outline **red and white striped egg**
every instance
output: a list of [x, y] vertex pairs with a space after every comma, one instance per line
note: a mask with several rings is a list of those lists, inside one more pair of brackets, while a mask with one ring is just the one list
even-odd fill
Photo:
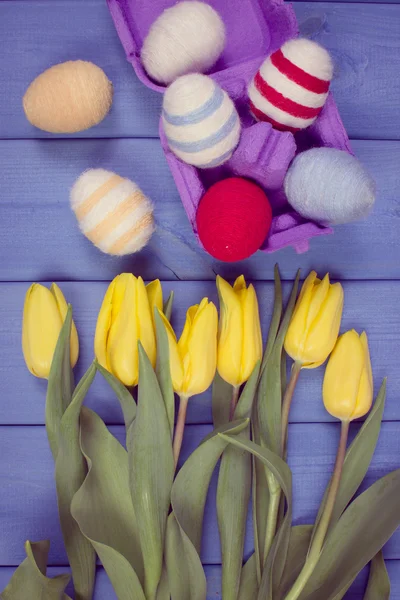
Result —
[[328, 95], [329, 87], [333, 74], [333, 63], [327, 50], [311, 40], [299, 38], [289, 40], [267, 58], [262, 64], [249, 86], [248, 91], [251, 112], [257, 120], [270, 122], [274, 128], [294, 133], [311, 125], [318, 116], [324, 105]]

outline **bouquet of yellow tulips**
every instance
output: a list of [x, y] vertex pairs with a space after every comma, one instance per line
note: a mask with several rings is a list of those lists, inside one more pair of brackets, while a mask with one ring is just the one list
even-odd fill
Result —
[[[28, 367], [34, 375], [48, 379], [46, 426], [54, 461], [59, 515], [77, 600], [89, 600], [93, 597], [96, 555], [103, 564], [119, 600], [207, 600], [207, 585], [200, 554], [204, 508], [211, 477], [218, 464], [217, 514], [222, 554], [222, 600], [341, 600], [362, 568], [372, 560], [372, 569], [364, 600], [389, 600], [390, 585], [381, 549], [400, 523], [400, 470], [389, 473], [353, 500], [368, 469], [378, 439], [385, 400], [385, 381], [373, 405], [373, 380], [366, 333], [348, 331], [339, 336], [344, 299], [343, 286], [310, 272], [297, 298], [298, 275], [284, 311], [280, 276], [276, 267], [274, 308], [264, 350], [256, 289], [239, 276], [233, 286], [217, 277], [220, 311], [206, 298], [188, 309], [184, 328], [178, 340], [171, 323], [172, 295], [165, 304], [159, 280], [146, 285], [132, 274], [120, 274], [109, 286], [98, 317], [94, 344], [95, 360], [75, 387], [73, 369], [79, 355], [78, 335], [72, 319], [72, 310], [58, 287], [31, 286], [26, 297], [23, 322], [23, 352]], [[292, 477], [287, 461], [288, 422], [296, 385], [302, 369], [314, 369], [327, 361], [322, 396], [327, 411], [342, 422], [335, 467], [314, 524], [292, 526]], [[66, 600], [67, 577], [46, 578], [47, 542], [26, 543], [27, 556], [0, 597], [4, 600]], [[181, 467], [177, 469], [189, 399], [212, 385], [214, 429]], [[126, 445], [121, 445], [96, 413], [82, 405], [97, 372], [108, 382], [122, 408], [125, 423]], [[246, 522], [250, 498], [253, 512], [254, 552], [244, 565], [243, 554]], [[352, 444], [347, 448], [350, 422], [369, 413]], [[292, 361], [290, 377], [286, 380], [288, 356]], [[175, 393], [180, 405], [175, 419]]]

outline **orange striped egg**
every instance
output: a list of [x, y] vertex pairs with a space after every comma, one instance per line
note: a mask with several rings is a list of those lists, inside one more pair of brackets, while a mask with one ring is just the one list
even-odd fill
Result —
[[148, 242], [154, 230], [153, 209], [152, 203], [135, 183], [112, 172], [102, 169], [90, 169], [82, 174], [75, 183], [71, 191], [70, 199], [72, 208], [77, 218], [81, 231], [95, 246], [105, 253], [119, 256], [134, 253], [142, 249]]

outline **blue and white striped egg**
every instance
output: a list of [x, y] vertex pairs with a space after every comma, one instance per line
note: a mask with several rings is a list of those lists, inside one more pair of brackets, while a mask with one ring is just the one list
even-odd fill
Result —
[[169, 147], [174, 154], [184, 162], [199, 168], [209, 168], [221, 165], [230, 158], [239, 141], [241, 129], [240, 119], [234, 104], [226, 92], [212, 79], [205, 75], [195, 73], [182, 76], [175, 80], [167, 89], [164, 95], [162, 118], [163, 127]]

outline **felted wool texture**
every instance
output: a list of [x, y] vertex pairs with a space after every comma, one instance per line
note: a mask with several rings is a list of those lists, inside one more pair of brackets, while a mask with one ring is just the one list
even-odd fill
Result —
[[363, 218], [370, 212], [375, 200], [375, 183], [359, 161], [353, 156], [346, 152], [331, 148], [314, 148], [300, 154], [295, 158], [286, 175], [284, 185], [285, 191], [290, 205], [303, 217], [325, 224], [332, 225], [342, 224]]
[[105, 253], [113, 255], [127, 255], [141, 250], [148, 242], [154, 230], [153, 207], [150, 201], [135, 183], [112, 172], [102, 169], [92, 169], [83, 173], [76, 181], [71, 191], [70, 198], [72, 208], [77, 218], [81, 231], [95, 246]]
[[200, 168], [211, 168], [222, 164], [230, 158], [239, 141], [241, 129], [240, 119], [232, 101], [224, 90], [208, 76], [200, 74], [189, 74], [179, 78], [168, 87], [164, 95], [162, 121], [168, 144], [171, 149], [182, 161]]
[[113, 95], [113, 86], [102, 69], [93, 63], [79, 60], [54, 65], [42, 73], [30, 84], [23, 98], [23, 107], [28, 121], [37, 128], [52, 133], [75, 133], [89, 128], [101, 122], [105, 117], [111, 108]]
[[201, 200], [198, 209], [196, 219], [199, 237], [205, 249], [216, 259], [228, 262], [235, 262], [249, 257], [259, 249], [265, 240], [270, 229], [272, 220], [272, 211], [267, 197], [261, 187], [246, 179], [238, 177], [232, 177], [218, 182], [210, 187]]
[[322, 109], [328, 96], [329, 85], [333, 75], [333, 66], [329, 53], [322, 47], [311, 40], [299, 38], [290, 40], [265, 60], [249, 85], [248, 91], [251, 110], [256, 119], [269, 121], [275, 128], [294, 132], [307, 127], [313, 123]]
[[193, 72], [204, 72], [209, 70], [219, 58], [225, 46], [225, 26], [218, 13], [206, 3], [191, 0], [179, 3], [163, 12], [152, 25], [142, 47], [141, 58], [143, 65], [148, 74], [156, 81], [167, 85], [182, 75]]

